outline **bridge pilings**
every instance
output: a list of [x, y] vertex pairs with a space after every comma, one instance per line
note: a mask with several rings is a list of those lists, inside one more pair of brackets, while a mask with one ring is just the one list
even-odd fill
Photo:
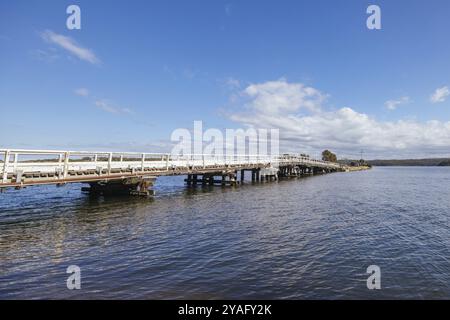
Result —
[[146, 197], [155, 195], [154, 190], [151, 188], [154, 184], [156, 177], [150, 176], [145, 176], [141, 177], [134, 177], [130, 178], [109, 180], [101, 181], [89, 182], [89, 187], [82, 187], [82, 191], [88, 192], [91, 195], [95, 196], [106, 195], [104, 196], [113, 195], [125, 195], [144, 196]]
[[[188, 174], [185, 180], [187, 186], [194, 187], [200, 185], [204, 187], [217, 185], [224, 186], [236, 186], [245, 182], [245, 171], [251, 171], [251, 183], [276, 181], [280, 178], [300, 177], [306, 175], [323, 174], [336, 171], [328, 168], [299, 166], [290, 166], [282, 166], [278, 168], [254, 168], [203, 173], [200, 172]], [[119, 194], [141, 196], [152, 196], [155, 194], [152, 188], [157, 176], [139, 176], [127, 178], [96, 181], [88, 182], [89, 186], [81, 189], [88, 192], [92, 195], [115, 195]]]
[[276, 181], [280, 178], [284, 178], [299, 177], [317, 174], [323, 174], [336, 171], [330, 169], [312, 166], [292, 165], [287, 165], [276, 168], [255, 168], [241, 169], [229, 171], [222, 171], [203, 173], [188, 174], [185, 180], [187, 186], [195, 187], [200, 184], [203, 186], [211, 186], [215, 185], [226, 186], [235, 186], [245, 182], [245, 173], [249, 171], [251, 175], [251, 183]]
[[214, 172], [199, 174], [188, 174], [185, 181], [188, 186], [196, 187], [199, 183], [203, 186], [207, 186], [207, 185], [211, 186], [215, 185], [228, 186], [226, 185], [234, 186], [240, 183], [237, 178], [238, 174], [237, 170], [230, 172]]

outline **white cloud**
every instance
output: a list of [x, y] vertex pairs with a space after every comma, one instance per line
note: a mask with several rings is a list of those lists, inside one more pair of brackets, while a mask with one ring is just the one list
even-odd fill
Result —
[[243, 95], [251, 99], [250, 107], [260, 112], [271, 114], [275, 114], [283, 112], [293, 112], [302, 109], [307, 109], [311, 111], [319, 110], [322, 102], [328, 97], [317, 90], [313, 88], [305, 86], [300, 83], [288, 83], [284, 78], [276, 81], [271, 81], [260, 84], [251, 84], [244, 90]]
[[[95, 98], [95, 96], [91, 94], [87, 88], [78, 88], [74, 90], [74, 94], [86, 98], [92, 97], [88, 100], [90, 100], [93, 102], [96, 107], [106, 112], [114, 114], [127, 115], [134, 115], [134, 111], [132, 109], [118, 106], [111, 101], [112, 100], [104, 99], [99, 99]], [[146, 122], [141, 119], [137, 120], [136, 121], [144, 123]]]
[[430, 101], [433, 103], [444, 102], [450, 94], [450, 91], [448, 87], [447, 86], [443, 86], [445, 87], [437, 88], [435, 91], [430, 97]]
[[[329, 147], [341, 156], [357, 154], [360, 149], [364, 149], [367, 156], [378, 157], [388, 156], [407, 157], [424, 155], [429, 156], [437, 153], [448, 154], [450, 143], [450, 122], [444, 122], [435, 120], [426, 122], [408, 121], [404, 120], [394, 121], [380, 121], [366, 114], [357, 112], [351, 108], [346, 107], [333, 111], [322, 110], [321, 104], [326, 96], [316, 89], [307, 87], [300, 83], [289, 83], [283, 80], [250, 85], [239, 94], [247, 99], [244, 103], [246, 110], [229, 114], [230, 119], [244, 125], [259, 128], [280, 128], [280, 145], [281, 151], [292, 152], [317, 152]], [[298, 114], [303, 107], [308, 114]]]
[[399, 106], [405, 104], [407, 104], [411, 102], [410, 98], [407, 95], [396, 100], [389, 100], [385, 102], [385, 104], [386, 108], [390, 110], [394, 110]]
[[57, 34], [50, 30], [46, 30], [45, 32], [41, 33], [41, 37], [46, 41], [53, 44], [57, 45], [80, 59], [91, 63], [96, 64], [100, 63], [100, 61], [92, 51], [79, 45], [76, 41], [69, 37]]
[[104, 99], [100, 100], [96, 100], [95, 102], [95, 105], [102, 110], [110, 113], [119, 114], [131, 114], [135, 113], [130, 109], [128, 108], [124, 108], [116, 106], [109, 101]]
[[77, 88], [79, 89], [75, 89], [74, 92], [75, 94], [80, 96], [85, 97], [89, 96], [89, 90], [85, 88]]

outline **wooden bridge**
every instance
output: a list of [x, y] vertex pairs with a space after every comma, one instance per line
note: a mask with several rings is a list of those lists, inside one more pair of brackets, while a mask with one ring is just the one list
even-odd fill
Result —
[[280, 156], [234, 155], [230, 156], [222, 155], [218, 156], [204, 155], [177, 155], [148, 153], [116, 152], [68, 151], [0, 149], [0, 163], [2, 167], [0, 185], [0, 190], [11, 187], [18, 189], [29, 186], [47, 184], [63, 185], [69, 183], [86, 183], [91, 186], [82, 190], [96, 194], [123, 193], [138, 195], [153, 195], [151, 188], [155, 179], [160, 176], [181, 175], [187, 175], [187, 185], [235, 185], [244, 180], [246, 170], [251, 172], [252, 181], [266, 181], [275, 180], [279, 177], [297, 176], [340, 171], [345, 171], [346, 167], [336, 163], [313, 159], [304, 156], [287, 154]]

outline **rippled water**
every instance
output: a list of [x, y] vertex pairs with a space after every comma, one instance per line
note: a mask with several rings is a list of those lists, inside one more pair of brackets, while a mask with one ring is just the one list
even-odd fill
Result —
[[[249, 184], [235, 188], [212, 188], [188, 190], [183, 186], [183, 177], [159, 178], [155, 200], [122, 197], [110, 198], [92, 198], [80, 192], [80, 185], [75, 184], [60, 188], [53, 186], [34, 187], [0, 194], [0, 298], [128, 298], [151, 299], [188, 298], [196, 299], [269, 298], [307, 299], [366, 298], [450, 298], [450, 230], [449, 215], [450, 168], [399, 168], [375, 168], [369, 172], [341, 173], [255, 185]], [[81, 268], [82, 290], [67, 290], [66, 285], [66, 267], [75, 264]], [[381, 268], [381, 290], [368, 290], [366, 286], [366, 268], [373, 263]]]

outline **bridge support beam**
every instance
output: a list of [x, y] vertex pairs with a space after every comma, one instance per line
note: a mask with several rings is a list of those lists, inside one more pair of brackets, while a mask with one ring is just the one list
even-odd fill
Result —
[[89, 192], [89, 194], [98, 196], [103, 195], [107, 196], [110, 195], [123, 195], [146, 196], [144, 197], [152, 196], [156, 193], [151, 188], [154, 184], [156, 177], [150, 176], [144, 177], [135, 177], [123, 179], [115, 180], [93, 182], [89, 182], [89, 187], [82, 187], [82, 191]]
[[[202, 187], [209, 186], [217, 185], [226, 186], [235, 186], [239, 184], [238, 177], [238, 171], [231, 172], [214, 172], [201, 174], [189, 174], [185, 180], [187, 186], [194, 187], [201, 183]], [[241, 180], [243, 177], [241, 175]], [[218, 179], [215, 178], [218, 177]]]

